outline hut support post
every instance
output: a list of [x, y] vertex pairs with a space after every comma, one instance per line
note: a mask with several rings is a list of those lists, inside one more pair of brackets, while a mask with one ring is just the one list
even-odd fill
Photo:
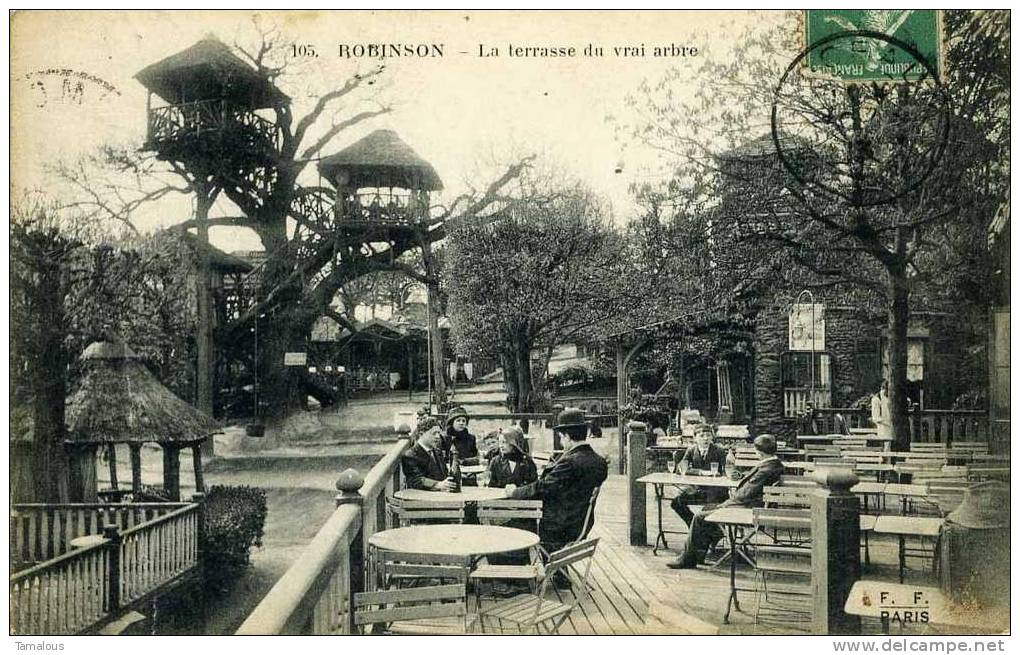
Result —
[[119, 488], [119, 484], [117, 471], [116, 448], [116, 444], [112, 443], [108, 445], [108, 464], [111, 488], [112, 490], [117, 491]]
[[129, 443], [130, 452], [132, 485], [132, 493], [137, 494], [141, 492], [142, 481], [141, 478], [141, 444], [137, 443]]
[[68, 492], [70, 503], [93, 503], [98, 502], [98, 490], [96, 470], [96, 455], [98, 448], [98, 444], [83, 444], [70, 446], [69, 487]]
[[[197, 443], [191, 447], [192, 453], [196, 491], [201, 494], [205, 492], [202, 465], [202, 459], [201, 444]], [[209, 438], [212, 439], [211, 435]]]
[[170, 500], [176, 502], [180, 500], [180, 475], [179, 446], [168, 443], [162, 444], [163, 452], [163, 465], [164, 489]]

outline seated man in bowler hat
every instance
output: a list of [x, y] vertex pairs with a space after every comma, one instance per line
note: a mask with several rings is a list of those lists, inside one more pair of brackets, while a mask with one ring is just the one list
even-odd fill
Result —
[[[726, 462], [726, 451], [713, 443], [714, 431], [710, 425], [702, 424], [695, 428], [695, 444], [689, 447], [678, 460], [682, 462], [686, 460], [689, 474], [697, 474], [711, 471], [711, 464], [715, 463], [720, 474], [724, 473]], [[726, 488], [716, 487], [705, 488], [688, 485], [677, 485], [678, 494], [671, 502], [671, 507], [689, 527], [694, 517], [689, 505], [702, 505], [722, 502], [727, 499]]]
[[706, 518], [716, 509], [732, 506], [749, 507], [760, 507], [763, 503], [763, 488], [775, 484], [781, 480], [783, 465], [776, 455], [777, 447], [775, 438], [770, 435], [761, 435], [754, 440], [753, 444], [760, 458], [759, 464], [742, 478], [729, 499], [717, 505], [706, 505], [691, 521], [684, 549], [678, 557], [666, 565], [672, 569], [693, 568], [703, 562], [709, 548], [721, 538], [723, 533], [718, 525], [707, 522]]
[[546, 467], [535, 482], [519, 487], [508, 485], [505, 493], [508, 498], [521, 499], [541, 499], [543, 503], [543, 515], [539, 530], [540, 543], [547, 552], [551, 553], [578, 539], [590, 530], [591, 524], [585, 525], [585, 520], [592, 491], [606, 480], [608, 473], [608, 463], [587, 444], [588, 428], [583, 412], [575, 408], [567, 408], [559, 414], [556, 425], [553, 429], [566, 437], [563, 455]]

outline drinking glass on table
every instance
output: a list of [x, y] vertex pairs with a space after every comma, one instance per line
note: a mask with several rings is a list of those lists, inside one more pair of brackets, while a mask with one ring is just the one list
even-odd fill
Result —
[[677, 466], [677, 461], [672, 457], [670, 457], [667, 462], [667, 468], [670, 474], [675, 473]]
[[681, 459], [678, 464], [678, 468], [681, 475], [686, 475], [689, 468], [689, 461], [686, 459]]
[[709, 463], [710, 471], [711, 476], [717, 476], [719, 471], [719, 467], [718, 462], [712, 462]]

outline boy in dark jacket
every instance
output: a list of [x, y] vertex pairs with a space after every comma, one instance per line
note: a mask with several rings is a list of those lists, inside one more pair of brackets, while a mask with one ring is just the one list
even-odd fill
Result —
[[718, 526], [705, 520], [715, 509], [732, 506], [757, 507], [763, 504], [763, 487], [778, 483], [781, 479], [783, 468], [781, 461], [776, 457], [777, 443], [772, 435], [761, 435], [754, 440], [754, 446], [761, 460], [758, 465], [742, 478], [729, 499], [718, 505], [705, 506], [691, 521], [688, 537], [683, 552], [673, 561], [666, 565], [673, 569], [693, 568], [702, 563], [709, 548], [722, 537], [722, 531]]
[[[726, 451], [713, 443], [714, 432], [711, 426], [704, 424], [697, 427], [695, 433], [695, 445], [689, 447], [680, 459], [680, 462], [686, 462], [688, 474], [708, 474], [711, 470], [711, 464], [716, 463], [718, 474], [723, 474], [725, 470]], [[721, 502], [726, 499], [726, 490], [722, 488], [704, 488], [688, 485], [677, 485], [678, 494], [671, 502], [671, 507], [689, 527], [694, 516], [689, 505], [702, 505]]]

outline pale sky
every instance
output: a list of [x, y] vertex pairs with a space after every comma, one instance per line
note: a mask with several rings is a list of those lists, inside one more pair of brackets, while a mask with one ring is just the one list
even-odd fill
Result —
[[[374, 59], [341, 59], [340, 44], [397, 43], [443, 43], [443, 58], [389, 58], [384, 79], [366, 98], [394, 103], [393, 113], [358, 126], [337, 138], [322, 154], [334, 153], [374, 129], [391, 128], [436, 168], [447, 189], [433, 201], [448, 202], [472, 185], [484, 189], [494, 173], [478, 174], [480, 162], [504, 161], [514, 153], [541, 152], [610, 200], [619, 222], [633, 210], [626, 189], [631, 182], [653, 176], [656, 156], [619, 143], [605, 117], [627, 115], [624, 99], [645, 79], [655, 80], [671, 65], [690, 72], [690, 81], [676, 92], [687, 93], [700, 83], [694, 74], [702, 57], [724, 57], [733, 41], [747, 26], [780, 19], [780, 12], [488, 12], [484, 11], [260, 12], [262, 25], [275, 24], [284, 32], [283, 44], [313, 44], [319, 56], [278, 84], [292, 98], [295, 115], [303, 115], [311, 105], [309, 94], [337, 87], [354, 72], [372, 67]], [[251, 43], [254, 33], [251, 12], [66, 12], [25, 12], [14, 15], [11, 36], [12, 181], [15, 188], [52, 185], [43, 163], [74, 159], [106, 143], [141, 145], [144, 136], [146, 91], [133, 77], [139, 70], [212, 34], [226, 43]], [[152, 208], [136, 221], [143, 230], [188, 219], [191, 203], [176, 200]], [[575, 47], [578, 54], [572, 58], [519, 58], [508, 54], [509, 45]], [[212, 231], [213, 243], [228, 250], [257, 248], [258, 240], [225, 227]], [[79, 102], [63, 88], [65, 77], [48, 69], [66, 69], [87, 75]], [[698, 58], [652, 57], [653, 46], [697, 46]], [[645, 56], [615, 56], [613, 46], [645, 46]], [[584, 57], [584, 48], [590, 44], [603, 47], [604, 57]], [[499, 57], [478, 57], [480, 46], [499, 48]], [[359, 103], [349, 109], [356, 112], [372, 105]], [[625, 165], [622, 174], [613, 172], [620, 161]], [[318, 182], [312, 171], [307, 183]]]

